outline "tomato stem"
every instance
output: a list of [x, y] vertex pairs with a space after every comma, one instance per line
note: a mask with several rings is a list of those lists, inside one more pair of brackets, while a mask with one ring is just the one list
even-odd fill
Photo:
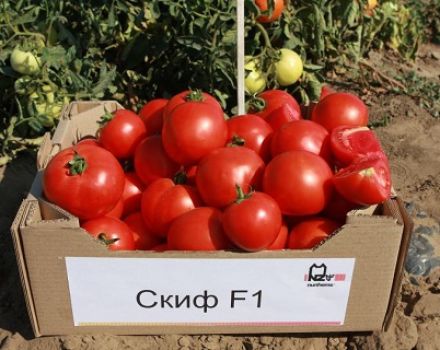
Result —
[[74, 176], [83, 174], [86, 169], [87, 169], [88, 165], [84, 157], [81, 156], [78, 152], [74, 151], [74, 154], [73, 159], [68, 162], [67, 165], [69, 169], [69, 175]]
[[119, 242], [119, 238], [108, 239], [106, 234], [104, 233], [99, 233], [97, 237], [99, 241], [108, 246], [117, 242], [118, 240]]
[[184, 169], [181, 169], [174, 175], [173, 180], [175, 184], [179, 185], [186, 184], [188, 179], [186, 172]]
[[229, 147], [233, 147], [236, 146], [240, 147], [245, 145], [245, 140], [241, 137], [237, 135], [233, 135], [231, 142], [229, 142], [227, 146]]
[[260, 31], [263, 36], [264, 42], [265, 42], [265, 46], [269, 48], [272, 48], [272, 45], [268, 34], [266, 30], [263, 25], [258, 22], [255, 22], [255, 24], [256, 28]]
[[98, 123], [101, 127], [105, 125], [114, 118], [113, 114], [111, 113], [104, 107], [105, 114], [102, 116], [98, 122]]
[[186, 101], [193, 102], [202, 102], [204, 99], [202, 91], [198, 89], [194, 89], [196, 90], [190, 90], [190, 91], [186, 97], [185, 96]]
[[259, 97], [255, 96], [253, 96], [249, 101], [249, 108], [251, 112], [259, 112], [265, 109], [266, 105], [266, 104], [265, 100]]
[[238, 185], [235, 185], [236, 189], [237, 197], [235, 201], [236, 204], [240, 204], [241, 203], [245, 200], [251, 198], [253, 194], [253, 193], [252, 189], [249, 193], [246, 194], [244, 193], [242, 188]]

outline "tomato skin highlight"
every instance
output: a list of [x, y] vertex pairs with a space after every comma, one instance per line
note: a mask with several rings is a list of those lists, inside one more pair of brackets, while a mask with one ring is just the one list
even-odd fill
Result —
[[133, 232], [133, 237], [136, 250], [148, 250], [152, 249], [161, 243], [160, 239], [152, 233], [145, 224], [145, 223], [140, 212], [134, 212], [128, 216], [123, 220]]
[[268, 161], [270, 157], [270, 147], [271, 137], [273, 133], [273, 129], [265, 120], [258, 116], [250, 114], [235, 116], [227, 120], [228, 132], [228, 142], [232, 142], [237, 137], [245, 142], [243, 146], [254, 150], [264, 161]]
[[162, 133], [162, 137], [164, 148], [171, 159], [179, 164], [187, 166], [196, 164], [205, 156], [215, 149], [224, 146], [227, 140], [227, 126], [222, 112], [216, 109], [207, 103], [193, 101], [195, 102], [187, 102], [176, 107], [172, 111], [164, 122]]
[[341, 226], [340, 224], [332, 220], [320, 217], [313, 217], [315, 218], [310, 218], [303, 221], [294, 226], [290, 231], [287, 246], [288, 249], [310, 249], [314, 247], [326, 238]]
[[134, 165], [136, 174], [146, 186], [157, 179], [167, 177], [171, 179], [180, 168], [179, 164], [175, 163], [167, 154], [163, 146], [161, 136], [157, 135], [153, 135], [142, 140], [136, 149], [134, 156]]
[[202, 199], [207, 205], [218, 208], [223, 208], [232, 203], [236, 198], [236, 185], [240, 186], [246, 194], [249, 192], [251, 187], [254, 189], [259, 189], [261, 185], [261, 181], [265, 165], [263, 160], [253, 150], [243, 147], [224, 147], [213, 151], [200, 162], [197, 169], [196, 180], [197, 187]]
[[282, 215], [279, 207], [275, 200], [263, 192], [254, 192], [249, 194], [250, 197], [243, 199], [240, 203], [236, 202], [230, 205], [224, 210], [223, 217], [223, 227], [226, 234], [235, 245], [246, 251], [258, 251], [266, 248], [276, 239], [281, 227], [282, 221]]
[[140, 110], [139, 115], [146, 127], [146, 132], [147, 136], [158, 134], [160, 135], [162, 130], [163, 122], [163, 113], [166, 106], [169, 100], [162, 98], [154, 99], [146, 103]]
[[226, 249], [232, 247], [231, 243], [225, 234], [222, 225], [222, 212], [217, 209], [209, 207], [199, 207], [183, 214], [173, 221], [169, 229], [167, 237], [167, 245], [170, 250], [194, 250], [209, 251]]
[[309, 151], [320, 156], [329, 162], [331, 158], [331, 153], [329, 141], [329, 134], [325, 128], [315, 122], [308, 120], [299, 120], [287, 123], [273, 134], [271, 144], [271, 151], [272, 157], [284, 152], [295, 150]]
[[337, 164], [341, 167], [349, 165], [357, 158], [365, 155], [375, 153], [381, 156], [386, 157], [381, 146], [379, 141], [372, 130], [367, 127], [350, 127], [342, 126], [336, 128], [331, 132], [330, 141], [331, 149]]
[[122, 216], [124, 217], [132, 213], [140, 210], [141, 201], [142, 193], [144, 189], [144, 185], [137, 175], [133, 172], [125, 173], [125, 179], [124, 188], [122, 196], [123, 206], [123, 211]]
[[100, 235], [104, 233], [105, 240], [111, 240], [118, 239], [114, 242], [106, 245], [109, 250], [135, 250], [135, 245], [133, 237], [133, 233], [127, 224], [118, 219], [110, 217], [102, 217], [94, 219], [85, 222], [80, 226], [95, 238], [100, 239]]
[[312, 153], [305, 151], [288, 151], [280, 154], [273, 158], [266, 167], [263, 178], [263, 191], [275, 199], [279, 205], [283, 214], [297, 216], [310, 215], [317, 214], [323, 210], [329, 201], [333, 191], [333, 186], [332, 181], [333, 174], [329, 166], [324, 159]]
[[171, 179], [163, 178], [155, 181], [147, 187], [142, 196], [141, 210], [143, 218], [146, 224], [157, 237], [165, 238], [172, 221], [181, 215], [203, 204], [195, 188], [187, 185], [176, 185]]
[[354, 95], [349, 93], [331, 93], [317, 103], [312, 112], [312, 120], [322, 125], [330, 132], [335, 128], [341, 126], [351, 126], [356, 127], [363, 126], [367, 126], [368, 122], [368, 109], [361, 99]]
[[[51, 159], [46, 168], [43, 175], [43, 189], [45, 197], [51, 202], [61, 207], [82, 220], [86, 220], [98, 217], [104, 215], [114, 208], [121, 197], [124, 186], [124, 173], [122, 167], [114, 156], [108, 151], [102, 148], [87, 144], [83, 144], [68, 148], [58, 153]], [[74, 160], [75, 153], [83, 157], [87, 165], [82, 174], [71, 175], [68, 167], [68, 163]]]
[[388, 161], [384, 157], [373, 154], [357, 160], [349, 166], [338, 171], [333, 178], [333, 182], [338, 193], [347, 200], [360, 205], [371, 205], [381, 203], [391, 196], [391, 179]]
[[113, 114], [113, 118], [104, 125], [99, 131], [99, 143], [113, 154], [119, 159], [126, 159], [132, 157], [139, 142], [146, 137], [147, 130], [144, 123], [140, 117], [132, 111], [126, 110], [118, 110]]
[[[270, 23], [279, 19], [281, 15], [284, 8], [284, 0], [275, 0], [274, 3], [274, 7], [272, 12], [270, 16], [264, 15], [258, 16], [257, 20], [262, 23]], [[259, 9], [263, 12], [263, 11], [267, 11], [269, 7], [268, 4], [268, 0], [255, 0], [255, 2]]]

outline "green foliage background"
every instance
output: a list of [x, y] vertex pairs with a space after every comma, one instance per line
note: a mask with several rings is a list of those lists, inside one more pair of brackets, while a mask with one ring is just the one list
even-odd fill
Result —
[[[202, 89], [216, 96], [228, 113], [232, 113], [236, 103], [235, 24], [235, 1], [213, 0], [75, 0], [0, 0], [0, 164], [5, 164], [23, 149], [37, 146], [43, 133], [54, 129], [62, 105], [72, 100], [87, 99], [116, 99], [128, 108], [138, 109], [145, 101], [159, 97], [168, 97], [189, 87]], [[317, 99], [325, 72], [353, 65], [373, 48], [388, 47], [409, 58], [413, 58], [423, 37], [431, 36], [438, 39], [438, 20], [430, 20], [428, 32], [425, 23], [427, 7], [414, 0], [408, 3], [392, 0], [382, 3], [370, 14], [365, 9], [366, 1], [348, 0], [288, 0], [281, 20], [270, 25], [258, 26], [255, 19], [259, 12], [252, 0], [246, 0], [246, 54], [265, 56], [268, 43], [276, 49], [286, 47], [299, 52], [305, 63], [305, 71], [300, 82], [287, 89], [303, 103]], [[20, 75], [11, 68], [9, 59], [12, 51], [17, 45], [27, 51], [31, 51], [42, 60], [40, 72], [32, 76]], [[430, 0], [430, 11], [440, 11], [438, 0]], [[277, 87], [275, 81], [269, 76], [269, 88]], [[264, 67], [270, 73], [270, 60], [266, 60]]]

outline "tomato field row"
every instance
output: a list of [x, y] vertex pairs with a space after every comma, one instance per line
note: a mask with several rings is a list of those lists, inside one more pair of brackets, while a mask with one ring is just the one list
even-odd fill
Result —
[[[54, 128], [62, 105], [73, 100], [96, 99], [114, 99], [135, 110], [145, 101], [161, 97], [168, 97], [187, 88], [200, 88], [216, 97], [228, 113], [232, 112], [236, 104], [235, 27], [235, 1], [209, 0], [205, 1], [165, 0], [64, 1], [4, 0], [0, 5], [0, 163], [5, 164], [21, 150], [38, 146], [41, 134]], [[275, 88], [284, 84], [273, 74], [274, 54], [279, 49], [289, 49], [298, 54], [304, 64], [304, 71], [297, 82], [285, 88], [303, 103], [317, 99], [325, 73], [355, 63], [371, 49], [386, 45], [406, 56], [413, 56], [423, 34], [420, 29], [420, 15], [414, 15], [413, 7], [396, 0], [380, 3], [350, 0], [336, 1], [321, 0], [305, 1], [297, 0], [287, 1], [279, 17], [270, 23], [258, 21], [258, 17], [271, 15], [277, 2], [270, 1], [266, 12], [252, 0], [246, 0], [246, 20], [245, 27], [246, 55], [261, 58], [261, 69], [267, 81], [266, 88]]]

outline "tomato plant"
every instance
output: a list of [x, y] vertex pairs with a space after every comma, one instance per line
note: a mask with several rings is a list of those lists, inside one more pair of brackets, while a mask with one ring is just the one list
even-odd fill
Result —
[[237, 199], [223, 211], [223, 227], [226, 234], [235, 245], [246, 251], [257, 251], [267, 248], [277, 237], [280, 231], [282, 222], [282, 215], [278, 204], [268, 195], [262, 192], [250, 192], [246, 196], [238, 185], [237, 188]]
[[260, 117], [252, 114], [235, 116], [227, 120], [228, 132], [228, 139], [231, 144], [239, 145], [249, 148], [253, 150], [265, 161], [269, 160], [270, 154], [270, 143], [273, 130], [271, 126], [266, 121]]
[[139, 113], [140, 118], [145, 122], [146, 130], [147, 135], [161, 134], [163, 123], [163, 114], [165, 107], [168, 103], [168, 99], [160, 98], [151, 100], [142, 107]]
[[194, 92], [188, 98], [188, 100], [180, 104], [172, 110], [165, 119], [162, 134], [163, 145], [170, 158], [182, 165], [192, 165], [197, 163], [206, 155], [215, 149], [225, 145], [227, 138], [227, 126], [221, 108], [216, 107], [201, 93]]
[[381, 203], [390, 197], [391, 193], [391, 179], [388, 161], [383, 157], [373, 154], [359, 159], [347, 167], [342, 169], [335, 174], [333, 180], [336, 190], [346, 199], [351, 202], [361, 205], [369, 205]]
[[109, 250], [132, 250], [136, 249], [133, 236], [133, 233], [127, 224], [118, 219], [110, 217], [102, 217], [90, 220], [83, 223], [81, 227], [94, 237], [107, 246]]
[[250, 191], [251, 187], [256, 189], [260, 188], [262, 175], [264, 170], [264, 162], [253, 150], [243, 147], [225, 147], [213, 151], [199, 163], [196, 175], [196, 184], [203, 201], [208, 205], [218, 208], [222, 208], [232, 203], [236, 197], [236, 185], [240, 186], [246, 193]]
[[280, 154], [273, 158], [266, 167], [263, 179], [263, 191], [275, 199], [279, 205], [283, 214], [297, 216], [317, 214], [323, 210], [330, 199], [333, 188], [331, 179], [333, 175], [331, 170], [325, 160], [315, 154], [305, 151], [288, 151]]
[[143, 121], [137, 114], [129, 110], [122, 109], [116, 111], [113, 115], [107, 114], [100, 120], [103, 125], [98, 132], [99, 136], [98, 139], [101, 145], [115, 155], [119, 159], [126, 159], [132, 157], [139, 142], [146, 137], [147, 130]]
[[354, 126], [352, 127], [365, 126], [368, 124], [368, 110], [364, 103], [355, 95], [348, 93], [338, 93], [340, 92], [327, 95], [326, 97], [319, 101], [312, 111], [312, 120], [322, 125], [330, 132], [335, 128], [341, 126]]
[[161, 243], [160, 239], [152, 233], [145, 224], [145, 223], [140, 212], [133, 212], [123, 220], [132, 231], [135, 247], [135, 249], [140, 250], [148, 250], [152, 249]]
[[108, 151], [100, 147], [85, 144], [67, 148], [55, 155], [48, 164], [43, 174], [43, 189], [45, 198], [83, 220], [90, 219], [103, 215], [112, 210], [120, 199], [124, 188], [124, 172], [116, 158]]
[[295, 51], [285, 48], [279, 49], [279, 58], [275, 65], [275, 71], [276, 79], [280, 86], [288, 86], [293, 84], [299, 80], [303, 72], [303, 63], [301, 58]]
[[[257, 19], [259, 22], [264, 23], [269, 23], [275, 21], [279, 19], [284, 9], [284, 0], [274, 0], [274, 5], [272, 11], [267, 15], [260, 15]], [[261, 12], [266, 12], [269, 10], [269, 6], [268, 2], [271, 0], [255, 0], [256, 5], [257, 5]]]
[[231, 247], [231, 243], [223, 231], [222, 222], [222, 214], [220, 210], [208, 207], [200, 207], [185, 213], [173, 221], [168, 231], [167, 240], [167, 245], [170, 250], [203, 250], [207, 251], [227, 249]]
[[333, 129], [331, 134], [330, 141], [331, 148], [335, 159], [338, 165], [343, 166], [351, 164], [358, 157], [371, 153], [376, 153], [385, 157], [379, 141], [372, 130], [367, 127], [348, 127], [343, 126]]
[[195, 188], [191, 186], [183, 185], [176, 185], [171, 179], [165, 178], [154, 180], [146, 189], [142, 194], [141, 210], [144, 220], [147, 225], [156, 236], [161, 237], [166, 237], [168, 229], [172, 221], [181, 215], [201, 205], [202, 202]]
[[171, 159], [167, 154], [164, 149], [161, 136], [157, 135], [153, 135], [148, 137], [141, 141], [136, 149], [134, 156], [134, 165], [137, 176], [141, 179], [143, 183], [147, 185], [156, 179], [166, 177], [171, 178], [178, 171], [180, 166]]
[[329, 141], [329, 134], [325, 128], [315, 122], [308, 120], [297, 120], [285, 124], [273, 134], [271, 142], [271, 153], [273, 157], [283, 152], [297, 150], [309, 151], [320, 156], [329, 162], [331, 157], [331, 153]]
[[125, 178], [124, 189], [122, 194], [123, 210], [123, 216], [127, 216], [129, 214], [140, 210], [141, 199], [143, 190], [145, 186], [139, 178], [134, 172], [125, 172]]
[[336, 222], [329, 219], [318, 217], [314, 217], [312, 218], [306, 219], [293, 227], [290, 232], [289, 235], [287, 246], [290, 249], [310, 249], [314, 247], [329, 236], [332, 233], [342, 225]]

